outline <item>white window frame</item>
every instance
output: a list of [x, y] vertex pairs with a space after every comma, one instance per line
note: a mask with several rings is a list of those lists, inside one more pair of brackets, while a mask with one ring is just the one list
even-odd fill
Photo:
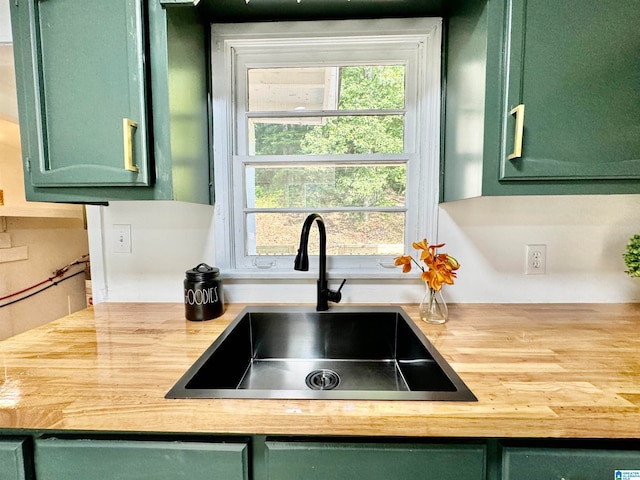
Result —
[[[407, 185], [405, 205], [405, 251], [410, 252], [412, 242], [427, 238], [432, 242], [436, 241], [439, 193], [441, 77], [441, 18], [394, 19], [230, 24], [212, 24], [212, 87], [215, 206], [214, 218], [216, 263], [228, 277], [251, 278], [263, 276], [286, 278], [301, 275], [293, 270], [293, 256], [275, 255], [250, 256], [244, 254], [245, 231], [244, 220], [245, 209], [243, 167], [245, 163], [255, 164], [277, 160], [266, 156], [250, 156], [245, 146], [238, 141], [237, 128], [244, 129], [246, 92], [235, 84], [235, 76], [249, 68], [281, 66], [283, 61], [292, 62], [285, 66], [316, 66], [321, 62], [347, 61], [354, 65], [381, 61], [401, 63], [406, 66], [405, 75], [405, 153], [379, 156], [381, 160], [407, 163]], [[327, 264], [328, 270], [335, 275], [370, 278], [400, 276], [400, 269], [393, 267], [393, 256], [374, 255], [368, 256], [329, 256]], [[317, 254], [311, 257], [311, 275], [317, 275]], [[330, 155], [325, 160], [335, 160], [344, 156]], [[295, 156], [276, 159], [295, 162]], [[300, 60], [304, 58], [312, 58], [307, 64]]]

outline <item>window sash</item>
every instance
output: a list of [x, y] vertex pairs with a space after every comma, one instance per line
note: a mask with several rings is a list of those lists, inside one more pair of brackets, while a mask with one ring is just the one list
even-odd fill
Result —
[[340, 117], [363, 116], [385, 116], [398, 115], [396, 116], [406, 115], [408, 109], [381, 109], [339, 110], [318, 110], [284, 111], [251, 111], [244, 114], [247, 119], [256, 118], [290, 118], [327, 117]]
[[[343, 36], [338, 39], [342, 44], [338, 46], [336, 39], [317, 36], [287, 39], [263, 38], [252, 33], [234, 35], [228, 26], [213, 26], [213, 31], [223, 32], [222, 37], [213, 35], [214, 126], [214, 159], [220, 159], [220, 152], [228, 159], [225, 166], [220, 167], [222, 162], [216, 161], [216, 218], [232, 227], [228, 235], [223, 235], [220, 227], [216, 228], [216, 248], [220, 265], [227, 270], [290, 270], [294, 256], [245, 256], [245, 219], [248, 214], [270, 212], [308, 212], [304, 209], [287, 208], [279, 209], [249, 208], [246, 204], [244, 171], [246, 166], [257, 165], [289, 166], [312, 165], [405, 164], [407, 180], [405, 207], [344, 207], [312, 210], [319, 213], [350, 211], [396, 212], [405, 214], [405, 248], [410, 248], [410, 243], [423, 237], [434, 238], [438, 195], [439, 123], [440, 19], [421, 19], [427, 22], [414, 30], [400, 26], [398, 32], [411, 31], [407, 35], [401, 34], [383, 37], [368, 35]], [[248, 111], [248, 86], [246, 81], [234, 81], [241, 76], [245, 80], [248, 68], [268, 68], [317, 66], [327, 61], [329, 66], [384, 64], [401, 64], [405, 66], [405, 109], [285, 111]], [[346, 155], [249, 155], [248, 126], [250, 118], [284, 118], [359, 115], [403, 115], [405, 120], [404, 152], [400, 154]], [[384, 267], [388, 273], [396, 274], [397, 269], [389, 269], [390, 257], [366, 259], [346, 256], [334, 260], [344, 269], [358, 268], [364, 271]], [[216, 121], [222, 112], [231, 122], [216, 136]], [[216, 92], [234, 100], [223, 105], [215, 102]], [[222, 66], [234, 75], [221, 82], [219, 75]], [[427, 181], [435, 187], [423, 194], [425, 176], [432, 177]], [[419, 133], [430, 130], [428, 143]], [[221, 201], [218, 193], [234, 192]], [[226, 138], [231, 149], [219, 143]], [[353, 32], [351, 27], [345, 25], [346, 31]], [[428, 156], [427, 161], [421, 161], [421, 156]], [[224, 55], [215, 55], [215, 48]], [[312, 57], [314, 62], [301, 60]], [[349, 21], [333, 23], [355, 24]], [[372, 21], [357, 21], [363, 25]], [[278, 35], [275, 30], [266, 35]], [[282, 53], [273, 51], [285, 47]], [[389, 21], [401, 25], [403, 21]]]
[[[312, 162], [306, 155], [272, 156], [234, 156], [234, 164], [239, 165], [234, 171], [236, 176], [234, 180], [234, 185], [242, 185], [242, 189], [237, 189], [242, 195], [242, 200], [237, 200], [236, 205], [241, 204], [243, 213], [266, 212], [303, 212], [309, 210], [304, 208], [280, 207], [249, 207], [247, 203], [245, 171], [247, 167], [256, 166], [263, 167], [267, 166], [276, 167], [328, 167], [359, 166], [363, 165], [370, 166], [394, 166], [408, 166], [412, 157], [415, 164], [415, 155], [409, 156], [402, 154], [364, 155], [318, 155]], [[371, 212], [382, 211], [386, 212], [407, 211], [407, 193], [406, 191], [404, 206], [383, 206], [321, 207], [312, 209], [317, 213], [328, 212], [366, 211]]]

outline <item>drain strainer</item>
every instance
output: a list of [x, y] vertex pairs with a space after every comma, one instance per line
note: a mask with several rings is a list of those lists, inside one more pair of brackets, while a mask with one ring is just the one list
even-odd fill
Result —
[[305, 382], [308, 387], [313, 390], [329, 390], [334, 389], [340, 384], [340, 376], [334, 371], [326, 369], [321, 369], [319, 370], [315, 370], [309, 373], [306, 377]]

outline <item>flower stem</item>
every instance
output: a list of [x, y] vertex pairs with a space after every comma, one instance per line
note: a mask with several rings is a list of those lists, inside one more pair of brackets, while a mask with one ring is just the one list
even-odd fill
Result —
[[424, 272], [425, 271], [422, 265], [420, 265], [411, 255], [410, 257], [414, 264], [415, 263], [417, 267], [421, 269]]

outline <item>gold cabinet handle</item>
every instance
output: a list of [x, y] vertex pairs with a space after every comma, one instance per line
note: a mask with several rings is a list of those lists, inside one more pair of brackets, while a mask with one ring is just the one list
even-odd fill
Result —
[[123, 118], [123, 130], [124, 152], [124, 168], [129, 171], [135, 172], [139, 172], [139, 168], [133, 164], [133, 129], [137, 129], [138, 125], [137, 123], [127, 118]]
[[510, 115], [515, 115], [515, 124], [514, 147], [513, 152], [508, 157], [509, 160], [522, 157], [523, 136], [524, 124], [525, 104], [520, 104], [514, 108], [510, 111]]

